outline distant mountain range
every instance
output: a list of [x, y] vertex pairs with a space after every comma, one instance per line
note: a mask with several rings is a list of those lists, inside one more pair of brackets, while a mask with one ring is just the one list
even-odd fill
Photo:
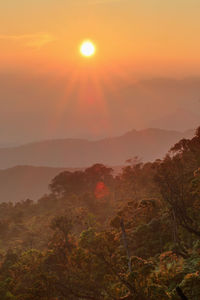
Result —
[[[0, 171], [0, 202], [15, 202], [29, 198], [35, 200], [39, 198], [43, 195], [48, 192], [48, 186], [50, 182], [56, 175], [65, 170], [73, 171], [79, 168], [87, 167], [98, 162], [113, 166], [117, 166], [124, 165], [127, 159], [137, 156], [145, 161], [153, 160], [164, 156], [171, 146], [184, 137], [189, 138], [194, 135], [194, 131], [192, 130], [183, 133], [175, 131], [171, 131], [156, 129], [148, 129], [140, 131], [133, 130], [121, 136], [97, 141], [93, 141], [74, 139], [70, 139], [46, 141], [28, 144], [19, 147], [5, 148], [0, 148], [0, 167], [5, 169]], [[115, 167], [115, 171], [119, 173], [120, 167]]]
[[194, 133], [192, 130], [183, 133], [181, 132], [156, 129], [148, 129], [139, 131], [133, 130], [121, 136], [94, 141], [79, 139], [67, 139], [51, 140], [32, 143], [16, 147], [4, 148], [0, 148], [0, 169], [10, 168], [19, 165], [41, 166], [61, 168], [75, 168], [86, 167], [98, 162], [111, 165], [123, 165], [127, 159], [137, 156], [144, 161], [151, 161], [164, 156], [171, 146], [183, 137], [192, 137]]
[[[151, 77], [140, 78], [136, 74], [127, 74], [125, 77], [111, 76], [107, 82], [107, 76], [102, 76], [101, 89], [101, 94], [94, 83], [84, 82], [85, 92], [80, 94], [82, 87], [80, 82], [75, 83], [74, 89], [70, 94], [66, 93], [66, 87], [70, 84], [71, 80], [70, 75], [45, 73], [21, 72], [18, 70], [10, 72], [4, 72], [0, 72], [0, 101], [1, 105], [0, 114], [0, 146], [10, 147], [38, 140], [62, 138], [69, 137], [87, 139], [100, 139], [104, 138], [108, 135], [113, 137], [117, 135], [122, 134], [132, 128], [158, 128], [181, 131], [197, 127], [200, 122], [200, 76], [183, 78]], [[89, 104], [87, 95], [92, 94], [91, 96], [95, 101]], [[79, 100], [84, 105], [80, 108]]]
[[16, 202], [27, 199], [36, 200], [48, 192], [48, 186], [51, 180], [58, 174], [65, 170], [60, 168], [39, 167], [25, 166], [18, 166], [4, 170], [0, 170], [0, 202]]
[[180, 108], [181, 109], [178, 109], [172, 113], [171, 114], [167, 114], [161, 118], [155, 120], [151, 122], [150, 121], [150, 126], [153, 127], [157, 127], [165, 129], [171, 129], [175, 128], [178, 130], [185, 128], [187, 128], [188, 124], [190, 124], [191, 128], [195, 128], [200, 125], [200, 116], [198, 111], [197, 110], [197, 114], [192, 112], [191, 111]]

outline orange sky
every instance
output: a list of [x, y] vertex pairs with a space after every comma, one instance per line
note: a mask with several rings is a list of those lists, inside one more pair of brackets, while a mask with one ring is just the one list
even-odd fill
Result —
[[[181, 110], [185, 117], [185, 110], [190, 109], [192, 114], [198, 111], [200, 94], [198, 81], [171, 81], [167, 79], [164, 83], [160, 78], [179, 78], [199, 76], [200, 58], [200, 41], [199, 37], [200, 27], [200, 0], [170, 0], [166, 1], [154, 0], [14, 0], [0, 2], [0, 102], [1, 106], [0, 123], [2, 130], [2, 139], [6, 141], [23, 141], [35, 139], [62, 137], [99, 137], [117, 134], [133, 128], [142, 128], [153, 125], [162, 127], [159, 122], [153, 122]], [[96, 54], [90, 59], [81, 56], [79, 50], [80, 45], [84, 39], [91, 39], [96, 45]], [[150, 78], [158, 78], [154, 82], [141, 80]], [[185, 127], [194, 126], [189, 121]], [[181, 128], [181, 123], [175, 128]], [[189, 115], [188, 120], [193, 118]]]
[[200, 42], [199, 38], [200, 24], [200, 0], [171, 0], [167, 1], [153, 0], [66, 0], [12, 0], [12, 4], [8, 1], [1, 1], [0, 10], [1, 27], [0, 32], [0, 44], [1, 50], [0, 55], [1, 63], [10, 65], [23, 64], [28, 62], [32, 65], [43, 62], [50, 67], [58, 65], [64, 68], [70, 64], [71, 67], [79, 67], [82, 62], [78, 50], [79, 44], [86, 38], [93, 39], [97, 46], [97, 54], [95, 58], [95, 65], [111, 65], [118, 64], [125, 67], [130, 66], [134, 67], [138, 73], [154, 73], [157, 68], [156, 73], [175, 71], [179, 73], [196, 72], [200, 64]]

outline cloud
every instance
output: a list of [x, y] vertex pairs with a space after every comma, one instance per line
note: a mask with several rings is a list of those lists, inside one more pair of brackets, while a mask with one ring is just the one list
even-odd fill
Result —
[[36, 49], [39, 49], [49, 43], [53, 42], [55, 39], [51, 34], [47, 33], [36, 33], [34, 34], [13, 35], [0, 35], [0, 40], [2, 40], [13, 41], [18, 42], [28, 47]]
[[121, 0], [88, 0], [83, 3], [83, 1], [78, 0], [78, 4], [84, 5], [86, 4], [91, 5], [106, 4], [117, 2], [123, 1]]
[[92, 0], [94, 1], [89, 1], [89, 4], [105, 4], [113, 2], [118, 2], [121, 0]]
[[90, 3], [88, 4], [106, 4], [114, 2], [118, 2], [122, 0], [92, 0], [88, 2]]

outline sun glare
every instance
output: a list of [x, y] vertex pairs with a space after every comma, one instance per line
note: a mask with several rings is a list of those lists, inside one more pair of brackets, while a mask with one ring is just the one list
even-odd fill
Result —
[[94, 45], [91, 41], [87, 40], [89, 41], [84, 41], [81, 46], [80, 49], [81, 54], [86, 57], [90, 57], [94, 55], [96, 51], [96, 49]]

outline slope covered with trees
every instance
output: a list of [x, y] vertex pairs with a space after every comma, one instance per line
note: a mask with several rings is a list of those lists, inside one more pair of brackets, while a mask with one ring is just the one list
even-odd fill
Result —
[[170, 299], [174, 300], [183, 299], [200, 300], [200, 135], [200, 127], [192, 139], [183, 139], [173, 146], [163, 160], [159, 160], [149, 163], [142, 163], [136, 158], [132, 159], [119, 175], [113, 176], [112, 169], [100, 164], [96, 164], [82, 171], [69, 172], [65, 171], [56, 176], [50, 184], [50, 194], [40, 199], [35, 203], [30, 200], [13, 204], [4, 202], [0, 206], [0, 241], [1, 245], [0, 262], [0, 299], [37, 300], [67, 300], [112, 300], [128, 299], [139, 300]]

